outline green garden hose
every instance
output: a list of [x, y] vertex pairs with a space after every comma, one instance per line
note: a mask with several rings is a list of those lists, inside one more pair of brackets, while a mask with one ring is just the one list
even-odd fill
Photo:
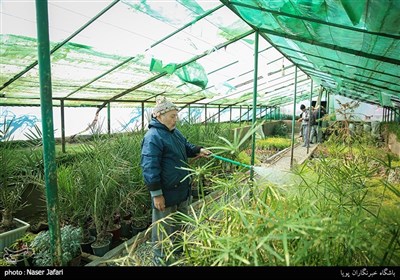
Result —
[[253, 166], [238, 162], [239, 161], [235, 161], [231, 159], [220, 156], [218, 155], [212, 154], [210, 155], [217, 159], [227, 162], [240, 166], [245, 167], [251, 169], [253, 168]]

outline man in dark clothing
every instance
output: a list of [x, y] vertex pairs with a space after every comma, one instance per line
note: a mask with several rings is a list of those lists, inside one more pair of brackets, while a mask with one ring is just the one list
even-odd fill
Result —
[[208, 150], [190, 143], [187, 140], [176, 127], [178, 116], [178, 107], [174, 104], [164, 98], [156, 100], [156, 105], [153, 111], [152, 118], [149, 124], [149, 129], [145, 135], [142, 143], [141, 164], [145, 183], [151, 194], [153, 207], [152, 214], [153, 227], [152, 230], [152, 241], [154, 245], [154, 264], [159, 265], [167, 262], [161, 241], [166, 237], [176, 232], [180, 228], [165, 222], [159, 222], [156, 226], [156, 222], [166, 217], [170, 214], [177, 211], [187, 214], [191, 191], [190, 180], [188, 176], [189, 172], [179, 167], [186, 167], [188, 157], [203, 156], [207, 156], [212, 153]]
[[323, 117], [324, 117], [326, 113], [325, 109], [322, 105], [319, 107], [317, 107], [314, 113], [314, 117], [316, 121], [316, 130], [318, 144], [323, 142], [323, 134], [322, 130], [323, 124]]
[[[317, 109], [313, 107], [311, 107], [310, 110], [310, 120], [309, 118], [310, 126], [310, 137], [309, 135], [310, 144], [316, 143], [317, 141]], [[314, 140], [315, 137], [315, 142], [313, 142]]]

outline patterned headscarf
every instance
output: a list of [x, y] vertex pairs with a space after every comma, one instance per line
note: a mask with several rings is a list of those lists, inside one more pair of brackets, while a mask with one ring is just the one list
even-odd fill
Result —
[[153, 116], [156, 117], [162, 114], [164, 114], [172, 110], [179, 110], [179, 108], [174, 104], [166, 99], [166, 97], [160, 97], [156, 99], [156, 105], [153, 110]]

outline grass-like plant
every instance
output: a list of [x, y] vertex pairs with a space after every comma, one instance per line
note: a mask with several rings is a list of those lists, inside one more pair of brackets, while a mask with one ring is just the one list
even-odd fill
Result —
[[[259, 193], [252, 196], [236, 195], [237, 201], [223, 199], [191, 215], [180, 217], [176, 220], [185, 219], [187, 231], [183, 232], [181, 245], [184, 249], [185, 255], [177, 264], [208, 266], [212, 265], [233, 266], [250, 265], [341, 266], [399, 265], [399, 225], [396, 217], [400, 214], [397, 206], [399, 187], [387, 183], [384, 176], [377, 180], [377, 174], [383, 175], [374, 159], [361, 153], [348, 158], [347, 150], [335, 152], [335, 157], [319, 159], [299, 167], [295, 172], [302, 179], [302, 183], [289, 189], [275, 188], [275, 194], [271, 195], [270, 188], [258, 186]], [[239, 188], [237, 181], [215, 181], [214, 186], [219, 185], [223, 188], [234, 185], [237, 191]], [[241, 181], [243, 188], [247, 186], [246, 181]]]
[[[208, 204], [204, 203], [197, 211], [193, 209], [189, 215], [176, 214], [167, 218], [166, 222], [174, 223], [181, 220], [186, 230], [180, 234], [178, 246], [184, 250], [183, 257], [176, 261], [175, 265], [211, 266], [215, 265], [228, 266], [392, 266], [400, 265], [400, 238], [399, 213], [400, 178], [397, 182], [389, 180], [388, 176], [398, 168], [398, 158], [376, 147], [375, 143], [352, 137], [351, 141], [328, 141], [322, 145], [323, 154], [318, 154], [310, 161], [293, 169], [296, 184], [289, 186], [277, 186], [256, 180], [257, 188], [252, 188], [245, 173], [221, 172], [210, 177], [213, 190], [220, 190], [224, 195]], [[226, 145], [217, 151], [232, 155], [244, 146], [236, 134], [235, 141], [219, 139]], [[164, 242], [167, 256], [172, 257], [176, 249], [170, 241], [177, 236], [167, 236]], [[200, 175], [204, 174], [204, 169], [195, 166], [190, 168], [193, 174]], [[249, 195], [251, 189], [254, 193]]]
[[287, 138], [275, 137], [268, 137], [270, 138], [261, 139], [257, 139], [256, 142], [256, 147], [259, 149], [261, 149], [272, 150], [270, 149], [279, 150], [277, 151], [282, 150], [290, 146], [291, 142], [291, 140]]
[[0, 226], [1, 232], [7, 231], [15, 228], [14, 217], [15, 212], [23, 206], [22, 198], [22, 194], [25, 189], [27, 179], [24, 173], [23, 155], [15, 152], [16, 147], [11, 144], [12, 140], [11, 129], [13, 120], [8, 120], [4, 117], [0, 130], [0, 160], [1, 164], [0, 173], [0, 208], [2, 213], [1, 228]]

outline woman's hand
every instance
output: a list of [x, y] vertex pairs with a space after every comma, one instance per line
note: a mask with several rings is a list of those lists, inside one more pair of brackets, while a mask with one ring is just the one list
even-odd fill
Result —
[[211, 155], [213, 153], [207, 149], [203, 148], [201, 148], [200, 151], [199, 156], [203, 157], [207, 157]]
[[165, 199], [163, 195], [159, 195], [161, 196], [157, 196], [153, 197], [153, 201], [154, 205], [155, 208], [160, 211], [164, 211], [165, 209]]

